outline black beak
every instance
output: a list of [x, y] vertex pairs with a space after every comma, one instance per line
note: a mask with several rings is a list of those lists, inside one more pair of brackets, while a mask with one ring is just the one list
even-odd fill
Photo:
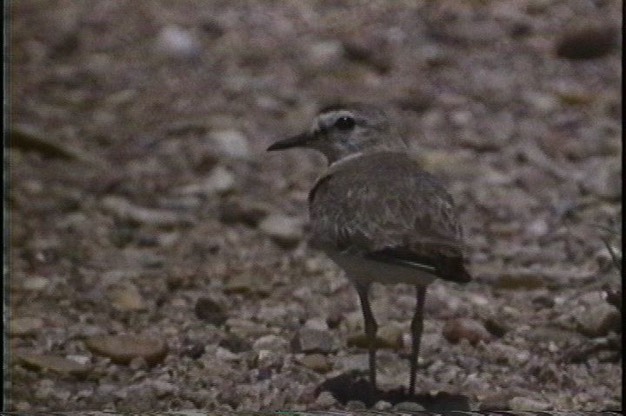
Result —
[[311, 134], [307, 132], [300, 134], [293, 137], [278, 141], [273, 144], [267, 148], [267, 151], [271, 151], [289, 149], [289, 148], [305, 146], [307, 142], [313, 138]]

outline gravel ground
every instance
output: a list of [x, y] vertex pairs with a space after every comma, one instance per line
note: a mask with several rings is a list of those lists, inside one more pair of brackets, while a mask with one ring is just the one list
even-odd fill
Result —
[[[608, 0], [396, 1], [120, 1], [22, 0], [10, 6], [10, 185], [7, 203], [10, 225], [8, 411], [108, 410], [357, 410], [401, 411], [424, 409], [618, 410], [622, 401], [621, 280], [611, 253], [621, 256], [622, 177], [621, 108], [621, 2]], [[409, 327], [414, 303], [412, 287], [374, 285], [373, 308], [380, 325], [379, 392], [368, 391], [361, 312], [355, 290], [327, 258], [307, 246], [306, 195], [325, 162], [307, 151], [268, 154], [263, 150], [273, 141], [304, 129], [319, 106], [339, 100], [373, 102], [386, 107], [426, 168], [444, 180], [463, 214], [473, 281], [463, 287], [438, 281], [429, 287], [416, 397], [403, 394], [408, 382]]]

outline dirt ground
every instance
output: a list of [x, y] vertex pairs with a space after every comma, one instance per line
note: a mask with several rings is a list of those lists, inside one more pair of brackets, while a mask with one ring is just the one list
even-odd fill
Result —
[[[255, 1], [19, 0], [10, 4], [8, 196], [9, 252], [8, 411], [130, 410], [376, 410], [381, 411], [467, 409], [558, 410], [618, 410], [622, 407], [621, 279], [612, 254], [621, 257], [622, 189], [621, 2], [608, 0], [340, 1]], [[436, 281], [429, 288], [415, 397], [406, 394], [414, 295], [412, 287], [375, 285], [371, 294], [380, 329], [379, 391], [370, 391], [365, 383], [367, 360], [360, 309], [354, 288], [325, 256], [307, 247], [307, 193], [326, 163], [308, 150], [266, 154], [268, 144], [307, 128], [317, 108], [338, 101], [366, 101], [385, 107], [425, 168], [442, 179], [458, 204], [465, 230], [471, 283], [463, 286]]]

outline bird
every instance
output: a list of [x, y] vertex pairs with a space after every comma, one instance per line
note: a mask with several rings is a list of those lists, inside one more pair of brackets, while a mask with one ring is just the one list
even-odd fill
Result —
[[468, 283], [472, 278], [465, 265], [463, 231], [453, 199], [439, 180], [421, 168], [417, 161], [409, 154], [407, 144], [383, 109], [370, 103], [344, 103], [322, 108], [314, 119], [309, 129], [295, 136], [275, 142], [266, 151], [276, 151], [295, 148], [315, 149], [326, 157], [328, 165], [308, 194], [310, 225], [310, 246], [323, 252], [345, 272], [345, 276], [354, 284], [360, 301], [368, 350], [369, 378], [372, 387], [376, 392], [376, 335], [378, 327], [369, 302], [369, 291], [372, 283], [392, 284], [403, 283], [416, 286], [416, 305], [411, 323], [412, 345], [409, 357], [410, 365], [409, 394], [415, 394], [417, 366], [423, 328], [424, 308], [427, 286], [437, 278], [458, 283]]

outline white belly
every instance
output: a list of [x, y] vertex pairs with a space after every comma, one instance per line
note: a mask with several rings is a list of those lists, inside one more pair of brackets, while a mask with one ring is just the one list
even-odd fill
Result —
[[408, 266], [379, 262], [352, 255], [347, 255], [335, 252], [326, 252], [327, 255], [340, 267], [345, 271], [347, 277], [354, 281], [365, 283], [369, 283], [376, 282], [384, 284], [391, 284], [404, 283], [414, 285], [426, 286], [437, 278], [433, 274]]

